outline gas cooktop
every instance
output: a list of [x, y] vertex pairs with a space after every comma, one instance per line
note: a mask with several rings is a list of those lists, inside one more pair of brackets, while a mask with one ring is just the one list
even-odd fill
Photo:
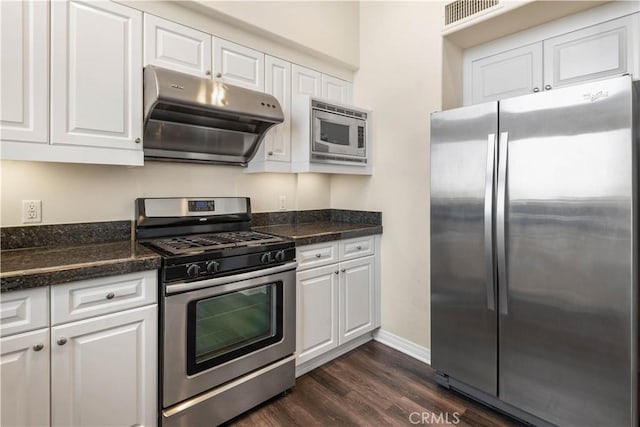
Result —
[[233, 232], [223, 232], [217, 233], [182, 236], [159, 239], [146, 242], [148, 246], [164, 251], [171, 255], [192, 254], [208, 251], [249, 246], [257, 246], [275, 243], [285, 242], [285, 239], [275, 236], [253, 231], [237, 231]]

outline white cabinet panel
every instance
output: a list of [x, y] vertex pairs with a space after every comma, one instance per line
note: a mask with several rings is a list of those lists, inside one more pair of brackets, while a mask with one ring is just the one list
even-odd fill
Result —
[[312, 359], [317, 356], [322, 354], [338, 345], [338, 273], [337, 264], [304, 271], [297, 273], [297, 320], [296, 327], [297, 331], [296, 350], [297, 356], [296, 363], [300, 364]]
[[141, 139], [142, 127], [142, 12], [111, 2], [104, 1], [88, 2], [69, 0], [52, 2], [52, 39], [51, 43], [52, 55], [51, 74], [52, 96], [52, 143], [81, 145], [136, 150], [142, 150]]
[[212, 36], [196, 30], [149, 14], [144, 14], [144, 65], [150, 64], [169, 69], [202, 77], [210, 76], [211, 72]]
[[475, 60], [472, 64], [472, 103], [487, 102], [530, 93], [536, 90], [542, 90], [542, 43], [533, 44]]
[[340, 315], [339, 326], [340, 324], [339, 344], [342, 344], [367, 332], [374, 328], [374, 256], [363, 258], [340, 263], [340, 294], [339, 298], [340, 304], [339, 311]]
[[579, 83], [585, 81], [623, 74], [631, 71], [633, 62], [633, 45], [632, 17], [628, 16], [592, 26], [544, 41], [544, 84], [554, 88]]
[[0, 299], [0, 335], [2, 337], [45, 327], [49, 325], [49, 291], [48, 287], [42, 287], [38, 288], [3, 293]]
[[53, 325], [120, 311], [145, 305], [157, 303], [157, 270], [138, 272], [122, 275], [81, 281], [52, 287], [51, 291], [52, 309], [51, 319]]
[[216, 79], [226, 83], [251, 89], [263, 92], [265, 87], [264, 82], [265, 57], [264, 53], [245, 47], [223, 39], [213, 38], [213, 67]]
[[365, 236], [367, 237], [355, 238], [341, 241], [339, 250], [340, 252], [340, 260], [343, 261], [366, 256], [373, 255], [375, 251], [374, 236]]
[[296, 248], [296, 259], [298, 262], [298, 270], [318, 267], [338, 262], [339, 257], [338, 244], [337, 242], [329, 242], [325, 243], [321, 243], [303, 246]]
[[52, 399], [52, 425], [58, 425], [147, 426], [156, 424], [157, 367], [157, 307], [153, 305], [58, 326], [51, 328], [51, 375]]
[[272, 161], [291, 162], [291, 137], [290, 132], [291, 116], [291, 64], [285, 61], [270, 56], [266, 56], [266, 75], [265, 92], [274, 96], [278, 101], [282, 108], [284, 116], [284, 122], [276, 126], [268, 132], [264, 142], [266, 153], [266, 159]]
[[0, 426], [49, 426], [50, 391], [49, 387], [50, 365], [49, 329], [47, 328], [0, 339], [0, 395], [2, 399], [2, 407], [0, 413]]
[[341, 104], [350, 104], [352, 101], [352, 83], [323, 74], [321, 78], [322, 92], [321, 96]]
[[322, 76], [319, 72], [293, 64], [292, 65], [292, 79], [293, 83], [292, 90], [292, 97], [297, 98], [301, 96], [321, 96], [322, 92]]
[[0, 2], [0, 49], [2, 56], [0, 63], [0, 85], [1, 89], [0, 122], [0, 140], [6, 140], [48, 143], [49, 65], [48, 59], [49, 33], [48, 2], [32, 0]]

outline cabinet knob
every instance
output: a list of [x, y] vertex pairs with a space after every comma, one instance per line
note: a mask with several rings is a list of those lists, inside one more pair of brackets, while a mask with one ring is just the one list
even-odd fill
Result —
[[535, 87], [534, 89], [533, 87], [533, 92], [536, 93], [537, 93], [541, 90], [537, 87]]
[[44, 345], [40, 343], [37, 344], [33, 346], [33, 350], [37, 352], [42, 350], [44, 347]]
[[64, 337], [62, 337], [57, 339], [57, 344], [60, 345], [65, 345], [67, 343], [67, 339]]
[[268, 154], [270, 156], [272, 156], [274, 154], [273, 151], [269, 151]]
[[355, 248], [358, 250], [362, 250], [362, 246], [359, 245]]
[[209, 76], [210, 74], [211, 76], [211, 71], [210, 70], [206, 70], [205, 75]]
[[322, 256], [320, 255], [322, 254], [319, 253], [315, 254], [316, 259], [317, 258], [320, 258]]
[[112, 292], [111, 292], [106, 295], [106, 299], [109, 300], [113, 299], [115, 296], [116, 295]]
[[545, 90], [551, 90], [552, 88], [552, 86], [550, 85], [545, 85]]
[[222, 78], [222, 73], [217, 73], [216, 76], [218, 78]]
[[135, 143], [139, 143], [137, 144], [141, 143], [141, 137], [140, 139], [139, 137], [135, 139]]
[[339, 273], [339, 271], [337, 270], [334, 272], [337, 276]]
[[345, 273], [346, 271], [346, 269], [341, 269], [341, 272]]

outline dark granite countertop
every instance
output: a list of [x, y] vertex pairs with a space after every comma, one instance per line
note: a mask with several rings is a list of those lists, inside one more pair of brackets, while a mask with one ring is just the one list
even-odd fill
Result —
[[154, 252], [129, 240], [124, 241], [63, 247], [42, 247], [18, 249], [2, 251], [0, 255], [0, 292], [66, 283], [76, 281], [147, 270], [159, 269], [161, 261], [160, 256]]
[[252, 228], [255, 230], [295, 239], [296, 246], [300, 246], [318, 243], [352, 238], [373, 235], [382, 233], [382, 225], [328, 221], [318, 222], [274, 225]]
[[132, 241], [131, 221], [114, 221], [112, 222], [50, 225], [22, 227], [9, 227], [1, 229], [0, 276], [0, 292], [60, 284], [83, 280], [147, 270], [159, 269], [162, 258], [154, 252]]

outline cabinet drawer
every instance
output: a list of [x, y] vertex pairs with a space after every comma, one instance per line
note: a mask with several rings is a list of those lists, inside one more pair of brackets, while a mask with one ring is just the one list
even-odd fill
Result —
[[373, 255], [375, 251], [374, 246], [374, 236], [366, 236], [368, 237], [357, 238], [346, 240], [340, 242], [340, 261], [348, 260], [365, 256]]
[[322, 266], [338, 262], [338, 242], [332, 242], [330, 243], [323, 243], [299, 247], [296, 250], [296, 259], [298, 263], [298, 270], [300, 270]]
[[49, 310], [48, 287], [43, 287], [39, 288], [2, 293], [0, 297], [0, 335], [1, 337], [45, 327], [49, 325]]
[[76, 282], [51, 288], [52, 310], [52, 316], [51, 320], [53, 325], [88, 318], [99, 315], [106, 314], [154, 303], [157, 301], [157, 270], [122, 275]]

